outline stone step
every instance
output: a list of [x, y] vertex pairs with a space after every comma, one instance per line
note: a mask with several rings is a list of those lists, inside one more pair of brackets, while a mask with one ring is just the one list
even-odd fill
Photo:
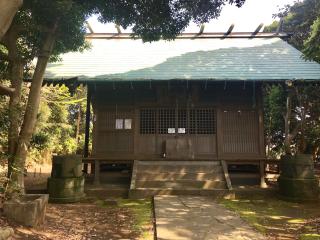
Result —
[[220, 166], [215, 166], [195, 165], [184, 166], [174, 165], [164, 165], [160, 166], [152, 165], [138, 165], [138, 171], [141, 172], [161, 173], [175, 172], [176, 173], [222, 173], [222, 167]]
[[234, 199], [236, 197], [235, 196], [234, 192], [226, 189], [204, 189], [186, 188], [182, 189], [164, 188], [138, 188], [134, 189], [130, 189], [129, 194], [129, 198], [135, 199], [139, 199], [146, 198], [157, 195], [178, 195], [209, 196], [213, 198], [219, 199], [224, 198]]
[[172, 172], [160, 173], [148, 172], [138, 172], [137, 177], [136, 175], [136, 180], [145, 180], [164, 181], [183, 180], [187, 180], [202, 181], [209, 180], [218, 181], [216, 180], [224, 181], [225, 177], [223, 173], [176, 173]]
[[183, 189], [187, 188], [202, 189], [225, 189], [226, 185], [225, 181], [209, 181], [211, 180], [203, 181], [184, 180], [164, 181], [144, 181], [136, 180], [135, 184], [135, 188], [162, 188]]

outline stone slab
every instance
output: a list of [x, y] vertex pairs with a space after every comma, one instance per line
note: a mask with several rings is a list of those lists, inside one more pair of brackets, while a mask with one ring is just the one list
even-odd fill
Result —
[[251, 227], [235, 213], [214, 202], [213, 198], [209, 197], [189, 196], [155, 196], [154, 200], [156, 221], [157, 239], [160, 240], [238, 240], [265, 240], [266, 238], [261, 234], [257, 232]]

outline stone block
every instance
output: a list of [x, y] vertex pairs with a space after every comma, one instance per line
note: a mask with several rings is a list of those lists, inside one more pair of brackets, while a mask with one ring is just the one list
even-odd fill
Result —
[[7, 228], [0, 228], [0, 240], [9, 240], [13, 237], [14, 233], [14, 230], [11, 228], [9, 227], [5, 227]]
[[57, 156], [53, 156], [53, 163], [51, 177], [53, 178], [57, 178], [80, 177], [83, 175], [82, 170], [82, 156], [76, 155], [59, 155]]
[[44, 222], [47, 204], [48, 204], [48, 200], [49, 194], [25, 194], [18, 198], [6, 201], [3, 206], [4, 215], [8, 218], [20, 224], [27, 226], [32, 227], [40, 225]]
[[289, 178], [281, 176], [278, 179], [279, 188], [280, 192], [280, 197], [284, 199], [285, 200], [296, 202], [301, 202], [318, 201], [319, 199], [319, 184], [318, 179], [315, 178], [311, 179], [305, 179]]

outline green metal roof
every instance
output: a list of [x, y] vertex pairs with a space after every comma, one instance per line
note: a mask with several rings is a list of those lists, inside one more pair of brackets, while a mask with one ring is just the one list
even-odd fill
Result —
[[126, 39], [109, 39], [90, 39], [92, 48], [81, 53], [69, 53], [62, 56], [62, 61], [48, 64], [45, 79], [78, 77], [80, 81], [133, 81], [186, 79], [191, 80], [257, 80], [261, 81], [304, 80], [320, 80], [320, 64], [310, 61], [306, 61], [301, 57], [301, 53], [280, 38], [247, 38], [203, 39], [199, 38], [177, 39], [173, 41], [161, 41], [149, 43], [144, 43], [140, 40]]

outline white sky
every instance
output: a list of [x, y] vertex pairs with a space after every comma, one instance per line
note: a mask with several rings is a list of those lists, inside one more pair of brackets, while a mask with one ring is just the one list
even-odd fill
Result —
[[[235, 25], [234, 32], [245, 31], [253, 31], [257, 28], [260, 23], [267, 25], [273, 22], [272, 14], [279, 12], [277, 10], [287, 4], [293, 4], [296, 0], [246, 0], [245, 4], [240, 8], [234, 7], [236, 6], [226, 5], [223, 9], [221, 15], [218, 19], [214, 20], [206, 24], [204, 32], [225, 32], [233, 22]], [[113, 24], [102, 24], [98, 22], [96, 17], [89, 18], [89, 22], [95, 32], [98, 33], [117, 32]], [[195, 25], [192, 22], [185, 32], [198, 32], [200, 28]], [[122, 32], [130, 32], [130, 28], [126, 30], [122, 30]]]

